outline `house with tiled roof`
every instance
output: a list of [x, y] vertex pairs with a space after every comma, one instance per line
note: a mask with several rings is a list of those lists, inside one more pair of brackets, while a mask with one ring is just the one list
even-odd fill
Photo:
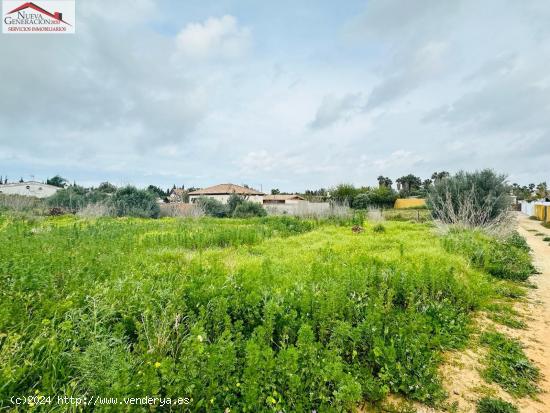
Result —
[[227, 183], [229, 184], [221, 184], [189, 192], [189, 203], [195, 203], [200, 197], [206, 197], [215, 199], [225, 204], [227, 203], [231, 195], [238, 195], [249, 201], [260, 203], [262, 203], [265, 195], [264, 193], [248, 187]]

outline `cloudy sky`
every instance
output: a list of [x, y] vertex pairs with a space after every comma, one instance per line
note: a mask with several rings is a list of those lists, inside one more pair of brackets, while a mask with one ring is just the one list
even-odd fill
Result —
[[206, 186], [222, 182], [244, 183], [266, 190], [273, 188], [295, 191], [349, 182], [359, 185], [373, 185], [380, 174], [396, 178], [410, 172], [427, 178], [436, 170], [492, 168], [509, 174], [511, 181], [522, 183], [550, 181], [550, 1], [510, 0], [381, 0], [359, 1], [281, 0], [273, 3], [244, 0], [223, 1], [77, 0], [77, 35], [0, 35], [0, 174], [13, 179], [44, 179], [57, 173], [86, 185], [108, 180], [117, 184]]

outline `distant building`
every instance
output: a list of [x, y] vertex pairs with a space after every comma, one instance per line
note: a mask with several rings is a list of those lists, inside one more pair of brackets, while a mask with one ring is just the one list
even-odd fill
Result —
[[185, 196], [185, 190], [180, 188], [176, 188], [172, 189], [168, 197], [169, 202], [184, 202]]
[[263, 203], [263, 201], [265, 194], [256, 190], [238, 185], [232, 184], [220, 184], [214, 186], [190, 192], [189, 193], [189, 203], [195, 203], [198, 198], [205, 197], [215, 199], [225, 204], [227, 203], [231, 195], [238, 195], [252, 202]]
[[265, 195], [263, 199], [263, 204], [297, 204], [305, 201], [305, 198], [298, 195]]
[[61, 188], [54, 186], [34, 181], [27, 182], [4, 184], [0, 185], [0, 194], [15, 195], [31, 196], [39, 198], [45, 198], [50, 196], [56, 193]]

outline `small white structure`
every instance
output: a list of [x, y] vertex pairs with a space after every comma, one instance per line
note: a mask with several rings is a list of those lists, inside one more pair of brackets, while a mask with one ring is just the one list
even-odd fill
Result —
[[307, 201], [304, 198], [298, 195], [282, 195], [265, 195], [263, 199], [263, 205], [270, 204], [296, 204]]
[[239, 195], [249, 201], [262, 204], [265, 194], [256, 190], [238, 185], [232, 184], [221, 184], [210, 187], [190, 192], [189, 194], [189, 203], [195, 203], [200, 197], [206, 197], [215, 199], [225, 204], [227, 203], [231, 195]]
[[58, 187], [34, 181], [28, 181], [30, 182], [25, 182], [5, 184], [0, 185], [0, 194], [12, 195], [16, 195], [31, 196], [39, 198], [45, 198], [50, 196], [56, 193], [60, 188]]

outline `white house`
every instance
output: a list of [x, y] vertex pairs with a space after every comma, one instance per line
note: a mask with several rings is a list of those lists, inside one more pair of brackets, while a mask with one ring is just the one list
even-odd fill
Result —
[[34, 181], [27, 182], [4, 184], [0, 185], [0, 194], [14, 195], [33, 196], [39, 198], [45, 198], [50, 196], [56, 193], [60, 188], [58, 187]]
[[239, 195], [249, 201], [262, 204], [265, 194], [256, 190], [238, 185], [232, 184], [221, 184], [206, 188], [194, 191], [193, 191], [188, 194], [190, 203], [195, 203], [198, 198], [206, 197], [215, 199], [225, 204], [227, 203], [231, 195]]

